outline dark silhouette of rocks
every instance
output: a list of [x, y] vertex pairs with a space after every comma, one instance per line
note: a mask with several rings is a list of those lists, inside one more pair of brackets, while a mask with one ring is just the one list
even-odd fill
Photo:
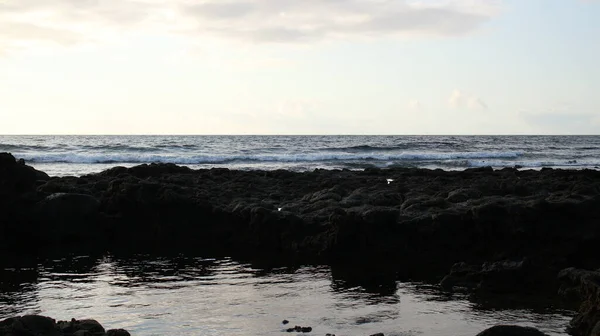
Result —
[[81, 320], [61, 321], [57, 322], [53, 319], [48, 317], [36, 315], [26, 315], [28, 316], [17, 317], [6, 319], [0, 322], [0, 336], [130, 336], [128, 332], [122, 329], [116, 329], [105, 331], [104, 327], [94, 320]]
[[548, 336], [537, 329], [531, 327], [527, 327], [508, 325], [499, 325], [487, 329], [478, 334], [477, 336]]
[[457, 171], [414, 169], [321, 170], [299, 173], [284, 171], [233, 171], [225, 169], [194, 170], [170, 164], [153, 164], [127, 168], [117, 167], [95, 175], [45, 179], [32, 168], [18, 163], [9, 154], [3, 154], [0, 163], [3, 202], [1, 227], [3, 231], [2, 248], [12, 252], [32, 252], [53, 249], [140, 252], [172, 251], [234, 255], [263, 259], [277, 256], [282, 259], [371, 265], [379, 263], [406, 276], [426, 272], [439, 276], [447, 272], [457, 262], [480, 265], [502, 261], [520, 261], [527, 257], [548, 261], [546, 267], [556, 270], [571, 266], [585, 268], [600, 266], [594, 252], [600, 238], [595, 227], [600, 215], [596, 208], [600, 203], [600, 171], [569, 171], [546, 169], [539, 171], [476, 169]]
[[[350, 267], [367, 280], [369, 274], [389, 274], [391, 283], [396, 279], [444, 279], [442, 285], [449, 289], [463, 287], [470, 291], [497, 294], [532, 292], [557, 293], [556, 275], [563, 268], [597, 269], [600, 265], [597, 249], [600, 244], [600, 172], [592, 170], [529, 170], [480, 168], [461, 171], [450, 171], [407, 168], [350, 170], [319, 170], [298, 173], [283, 170], [269, 171], [237, 171], [225, 169], [194, 170], [170, 164], [150, 164], [130, 168], [116, 167], [97, 174], [78, 177], [51, 178], [3, 153], [0, 160], [0, 256], [31, 255], [46, 253], [186, 253], [200, 255], [225, 256], [291, 265], [308, 262]], [[594, 326], [581, 324], [579, 335], [589, 335]]]

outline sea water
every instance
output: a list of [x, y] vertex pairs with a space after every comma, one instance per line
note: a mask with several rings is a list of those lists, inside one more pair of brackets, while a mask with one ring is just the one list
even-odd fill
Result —
[[[260, 269], [228, 259], [181, 257], [162, 258], [139, 256], [124, 259], [108, 256], [97, 258], [83, 256], [45, 261], [26, 267], [7, 267], [0, 270], [0, 319], [25, 314], [41, 314], [64, 320], [87, 318], [95, 318], [108, 328], [124, 328], [139, 336], [167, 335], [280, 336], [288, 335], [285, 331], [290, 325], [311, 326], [313, 330], [312, 335], [366, 336], [381, 332], [388, 336], [413, 335], [436, 336], [473, 336], [488, 327], [498, 324], [515, 324], [535, 327], [551, 335], [564, 334], [564, 330], [573, 313], [544, 304], [538, 309], [534, 303], [519, 307], [502, 307], [469, 301], [466, 295], [445, 293], [434, 285], [400, 282], [388, 279], [378, 280], [375, 274], [366, 284], [336, 275], [335, 268], [309, 266], [293, 268]], [[283, 319], [291, 321], [289, 325], [282, 325]]]
[[598, 169], [600, 165], [600, 136], [0, 136], [0, 152], [9, 152], [53, 176], [80, 175], [97, 172], [116, 166], [131, 166], [139, 164], [157, 162], [172, 163], [198, 168], [221, 167], [235, 169], [287, 169], [297, 171], [313, 170], [317, 168], [332, 169], [363, 169], [369, 167], [417, 167], [453, 170], [485, 166], [502, 167], [518, 167], [536, 169], [545, 167], [575, 169]]

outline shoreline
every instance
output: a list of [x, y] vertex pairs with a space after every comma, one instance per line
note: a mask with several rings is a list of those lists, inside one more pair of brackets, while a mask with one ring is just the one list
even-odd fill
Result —
[[271, 171], [238, 171], [220, 168], [196, 170], [171, 164], [150, 164], [129, 168], [117, 167], [95, 174], [78, 177], [51, 178], [6, 154], [0, 154], [0, 193], [3, 235], [0, 249], [3, 255], [35, 255], [47, 253], [186, 253], [229, 256], [258, 262], [288, 264], [309, 263], [348, 266], [359, 274], [390, 274], [398, 279], [434, 279], [450, 290], [463, 287], [481, 296], [514, 294], [555, 295], [559, 287], [558, 272], [568, 267], [595, 269], [600, 267], [597, 249], [600, 244], [600, 231], [597, 225], [600, 215], [600, 170], [531, 170], [479, 168], [455, 171], [408, 168], [349, 170], [317, 170], [309, 172]]

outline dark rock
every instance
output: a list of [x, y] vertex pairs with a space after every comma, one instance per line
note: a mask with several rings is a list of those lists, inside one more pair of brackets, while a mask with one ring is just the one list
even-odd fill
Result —
[[105, 330], [96, 320], [88, 319], [84, 319], [86, 320], [80, 320], [75, 322], [73, 327], [77, 330], [83, 330], [88, 332], [92, 334], [98, 334], [98, 333], [102, 334], [106, 331]]
[[36, 315], [29, 315], [20, 317], [10, 318], [0, 322], [0, 336], [67, 336], [71, 335], [76, 336], [127, 336], [130, 334], [126, 331], [121, 329], [115, 330], [110, 330], [106, 334], [104, 328], [95, 320], [76, 320], [55, 322], [55, 320], [47, 317]]
[[0, 197], [3, 195], [12, 195], [36, 190], [38, 180], [49, 180], [48, 175], [29, 166], [24, 165], [24, 163], [18, 162], [10, 153], [0, 153]]
[[309, 333], [312, 332], [312, 327], [302, 327], [301, 330], [301, 332], [305, 333]]
[[55, 328], [55, 320], [48, 317], [33, 315], [21, 316], [23, 317], [10, 318], [0, 322], [0, 335], [31, 336], [36, 336], [40, 335], [47, 336], [60, 336], [60, 333]]
[[454, 289], [455, 287], [476, 290], [481, 294], [494, 294], [525, 293], [551, 291], [555, 290], [557, 285], [552, 276], [553, 272], [552, 269], [533, 263], [530, 259], [525, 259], [520, 261], [509, 261], [487, 262], [480, 266], [469, 265], [465, 263], [458, 263], [453, 266], [449, 274], [443, 278], [440, 284], [443, 288], [450, 290]]
[[378, 333], [374, 334], [369, 336], [384, 336], [384, 334], [382, 333]]
[[71, 335], [76, 336], [94, 336], [94, 334], [86, 330], [79, 330], [77, 331], [76, 331]]
[[476, 336], [548, 336], [537, 329], [530, 327], [526, 327], [510, 325], [497, 325], [481, 332]]
[[578, 336], [583, 336], [598, 335], [600, 330], [600, 271], [588, 271], [572, 268], [561, 270], [558, 277], [561, 282], [561, 286], [560, 293], [571, 292], [565, 289], [575, 290], [577, 293], [577, 297], [581, 300], [581, 304], [579, 308], [578, 313], [570, 322], [568, 330], [571, 335]]
[[100, 202], [93, 196], [82, 194], [56, 193], [45, 198], [39, 205], [39, 215], [53, 221], [81, 221], [95, 217], [98, 213]]
[[[558, 271], [566, 267], [597, 268], [600, 262], [596, 256], [600, 238], [596, 225], [600, 220], [600, 171], [525, 170], [507, 169], [496, 171], [490, 168], [449, 171], [407, 168], [369, 169], [364, 171], [316, 170], [312, 172], [264, 171], [239, 171], [224, 169], [195, 170], [170, 164], [150, 164], [130, 168], [116, 167], [101, 173], [78, 177], [53, 178], [39, 186], [40, 175], [32, 168], [17, 162], [10, 154], [0, 154], [0, 255], [58, 252], [192, 253], [271, 261], [276, 257], [291, 264], [304, 262], [349, 265], [361, 270], [372, 267], [405, 278], [438, 277], [459, 261], [478, 267], [461, 280], [456, 272], [442, 283], [451, 287], [463, 285], [500, 293], [512, 291], [521, 284], [534, 289], [532, 279], [543, 280], [542, 274], [552, 274], [542, 282], [550, 284]], [[485, 261], [521, 261], [527, 257], [547, 261], [545, 266], [512, 266], [506, 263], [482, 265]], [[385, 179], [395, 180], [389, 185]]]
[[592, 330], [590, 336], [600, 336], [600, 321], [596, 323], [596, 324]]
[[289, 323], [289, 321], [288, 320], [284, 320], [283, 319], [282, 324], [284, 324], [284, 325]]

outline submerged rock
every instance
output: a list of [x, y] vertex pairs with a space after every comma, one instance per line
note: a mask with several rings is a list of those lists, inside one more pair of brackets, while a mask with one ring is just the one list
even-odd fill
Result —
[[479, 336], [548, 336], [537, 329], [530, 327], [526, 327], [510, 325], [498, 325], [487, 329], [476, 335]]
[[450, 273], [444, 277], [440, 283], [441, 287], [448, 290], [464, 289], [477, 291], [480, 294], [534, 293], [553, 290], [556, 286], [553, 276], [555, 274], [550, 267], [534, 263], [531, 259], [526, 258], [519, 261], [506, 260], [494, 262], [487, 262], [482, 265], [470, 265], [463, 262], [455, 264], [451, 269]]

